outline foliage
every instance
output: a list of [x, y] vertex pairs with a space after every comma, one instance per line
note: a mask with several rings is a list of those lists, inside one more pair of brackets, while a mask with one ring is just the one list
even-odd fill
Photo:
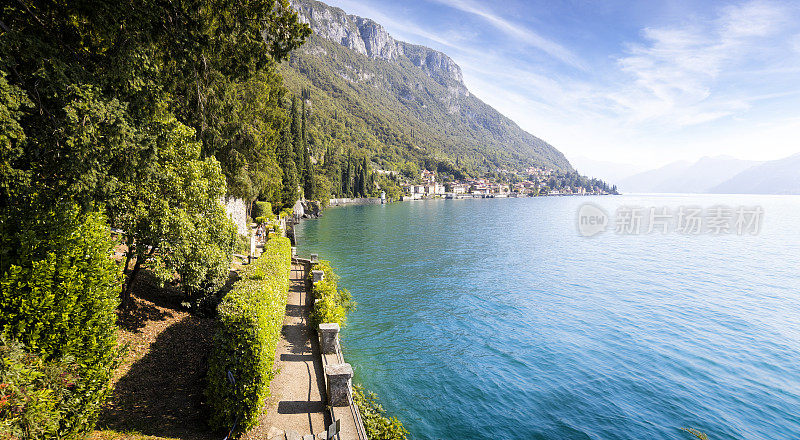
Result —
[[217, 161], [212, 158], [200, 160], [200, 144], [193, 141], [193, 130], [177, 121], [172, 115], [167, 114], [153, 122], [151, 130], [155, 131], [153, 151], [150, 168], [139, 180], [123, 185], [117, 197], [107, 202], [113, 223], [125, 231], [128, 248], [127, 261], [135, 258], [136, 262], [126, 282], [125, 293], [129, 294], [133, 283], [143, 264], [150, 262], [164, 281], [170, 279], [175, 271], [179, 274], [182, 288], [189, 299], [196, 300], [222, 286], [226, 280], [236, 237], [235, 227], [227, 216], [221, 201], [225, 190], [225, 181]]
[[12, 187], [19, 186], [26, 177], [24, 171], [12, 169], [12, 163], [23, 154], [23, 147], [26, 137], [20, 122], [23, 108], [32, 106], [32, 103], [20, 88], [8, 83], [5, 73], [0, 70], [0, 200], [5, 204], [11, 195]]
[[214, 108], [208, 115], [208, 123], [202, 134], [205, 154], [213, 154], [220, 162], [227, 181], [228, 194], [244, 199], [248, 204], [260, 196], [268, 198], [280, 191], [282, 183], [282, 172], [277, 161], [275, 150], [281, 128], [287, 121], [285, 111], [280, 107], [285, 93], [281, 79], [272, 69], [259, 73], [241, 82], [231, 81], [220, 75], [210, 86], [215, 90], [205, 106]]
[[279, 143], [276, 151], [283, 174], [282, 181], [282, 190], [278, 195], [277, 199], [273, 199], [275, 205], [280, 206], [284, 209], [291, 209], [299, 197], [298, 190], [298, 175], [295, 162], [295, 154], [292, 145], [292, 139], [288, 127], [284, 127], [281, 132]]
[[565, 172], [555, 171], [551, 175], [546, 182], [547, 190], [560, 190], [567, 187], [574, 189], [577, 188], [583, 188], [589, 191], [596, 189], [612, 194], [618, 194], [616, 185], [611, 185], [600, 179], [594, 178], [590, 178], [581, 175], [576, 171]]
[[79, 378], [77, 372], [77, 365], [68, 359], [46, 362], [39, 356], [26, 352], [22, 344], [10, 341], [3, 337], [0, 341], [0, 437], [30, 440], [46, 439], [75, 438], [74, 434], [61, 435], [60, 428], [62, 420], [69, 414], [76, 389], [76, 382]]
[[[212, 413], [210, 423], [215, 428], [230, 428], [238, 417], [238, 432], [246, 431], [257, 423], [259, 414], [269, 393], [269, 385], [273, 375], [273, 366], [276, 347], [280, 337], [287, 299], [291, 258], [291, 245], [288, 238], [276, 237], [266, 242], [263, 254], [243, 271], [242, 277], [222, 300], [218, 307], [219, 320], [209, 361], [207, 396]], [[228, 384], [227, 371], [233, 374], [235, 385]]]
[[[76, 391], [58, 428], [62, 437], [91, 429], [106, 393], [116, 358], [114, 331], [121, 273], [110, 257], [109, 230], [99, 212], [107, 212], [111, 225], [124, 230], [129, 251], [124, 268], [135, 258], [135, 264], [124, 286], [127, 295], [142, 264], [149, 264], [166, 279], [178, 273], [185, 293], [193, 298], [216, 289], [226, 278], [236, 236], [219, 200], [227, 191], [251, 201], [259, 196], [270, 201], [283, 195], [283, 170], [279, 168], [278, 142], [288, 122], [283, 87], [276, 66], [311, 33], [286, 0], [188, 1], [179, 2], [90, 0], [81, 2], [32, 0], [3, 3], [0, 36], [0, 269], [2, 283], [0, 323], [5, 334], [19, 340], [46, 363], [71, 354], [79, 368]], [[286, 194], [297, 189], [296, 181]]]
[[109, 391], [109, 382], [119, 358], [115, 334], [117, 297], [120, 279], [120, 267], [109, 258], [113, 244], [110, 239], [107, 226], [102, 215], [95, 213], [82, 214], [76, 205], [41, 213], [22, 222], [22, 233], [11, 239], [20, 246], [18, 253], [0, 279], [0, 324], [4, 336], [22, 342], [31, 353], [40, 356], [45, 363], [68, 357], [75, 360], [77, 378], [66, 412], [60, 421], [59, 432], [64, 436], [77, 434], [91, 428]]
[[[371, 58], [315, 34], [304, 46], [293, 52], [289, 63], [278, 67], [290, 90], [297, 93], [306, 88], [313, 97], [314, 107], [309, 117], [308, 143], [314, 158], [324, 157], [325, 165], [341, 161], [352, 150], [352, 156], [370, 158], [379, 168], [398, 170], [407, 162], [432, 170], [454, 169], [475, 176], [496, 168], [522, 169], [528, 166], [541, 165], [569, 171], [570, 165], [562, 154], [545, 142], [525, 132], [511, 121], [472, 95], [464, 93], [463, 86], [450, 81], [439, 82], [401, 53], [392, 61]], [[334, 172], [324, 172], [326, 176], [334, 182]]]
[[406, 440], [408, 433], [399, 420], [394, 417], [388, 417], [383, 407], [378, 402], [377, 397], [374, 393], [364, 390], [360, 385], [353, 385], [353, 399], [359, 410], [369, 440]]
[[[313, 283], [312, 293], [316, 299], [312, 313], [312, 319], [315, 325], [322, 323], [337, 323], [344, 326], [346, 320], [346, 314], [350, 311], [354, 309], [356, 304], [352, 301], [350, 293], [345, 289], [338, 289], [337, 285], [339, 278], [335, 273], [329, 262], [324, 260], [321, 260], [313, 266], [313, 270], [322, 270], [324, 274], [323, 280]], [[308, 275], [310, 280], [313, 279], [313, 275], [310, 271]]]
[[252, 218], [256, 219], [260, 217], [267, 217], [273, 215], [272, 207], [269, 202], [260, 201], [256, 201], [253, 206], [252, 213]]

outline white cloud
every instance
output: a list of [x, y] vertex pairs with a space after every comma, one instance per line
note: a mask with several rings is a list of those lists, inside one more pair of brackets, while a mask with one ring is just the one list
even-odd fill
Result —
[[556, 42], [546, 38], [533, 31], [522, 26], [514, 23], [476, 4], [469, 0], [432, 0], [434, 1], [464, 12], [475, 15], [483, 19], [494, 27], [528, 45], [539, 49], [556, 59], [574, 67], [585, 70], [587, 65], [577, 56], [569, 50]]
[[[748, 1], [711, 11], [711, 19], [687, 15], [683, 23], [643, 27], [639, 40], [622, 45], [617, 55], [610, 55], [608, 64], [594, 62], [590, 71], [563, 69], [510, 56], [506, 46], [486, 46], [475, 34], [456, 29], [426, 28], [393, 14], [394, 19], [353, 0], [333, 0], [350, 12], [376, 19], [396, 37], [419, 42], [420, 38], [443, 48], [463, 68], [466, 85], [476, 95], [525, 128], [570, 156], [639, 164], [642, 170], [677, 160], [695, 160], [702, 156], [726, 154], [753, 160], [776, 159], [800, 151], [800, 109], [797, 105], [800, 86], [795, 82], [800, 69], [800, 30], [799, 9], [761, 1]], [[570, 65], [583, 63], [569, 50], [495, 14], [471, 0], [432, 0], [480, 17], [508, 35], [520, 38]], [[775, 121], [776, 113], [786, 120]]]
[[704, 123], [728, 116], [750, 108], [750, 99], [746, 96], [730, 97], [718, 92], [719, 80], [721, 76], [746, 66], [751, 57], [764, 49], [763, 39], [779, 34], [787, 19], [783, 6], [756, 1], [724, 9], [715, 21], [671, 28], [645, 28], [642, 33], [644, 42], [629, 45], [627, 54], [617, 59], [620, 70], [632, 78], [634, 83], [609, 93], [609, 98], [616, 103], [619, 110], [631, 124], [659, 120], [666, 125], [684, 126]]

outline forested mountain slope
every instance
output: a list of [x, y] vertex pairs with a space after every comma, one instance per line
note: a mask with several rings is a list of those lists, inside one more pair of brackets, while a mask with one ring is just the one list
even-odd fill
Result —
[[565, 170], [572, 169], [564, 155], [546, 142], [524, 131], [512, 121], [471, 94], [463, 82], [460, 68], [446, 55], [428, 48], [395, 40], [380, 25], [369, 19], [348, 15], [344, 11], [313, 0], [302, 0], [291, 3], [313, 30], [313, 35], [304, 45], [293, 52], [288, 63], [283, 63], [279, 69], [287, 86], [295, 92], [308, 88], [311, 99], [309, 141], [316, 158], [332, 148], [341, 153], [352, 147], [366, 152], [378, 166], [398, 169], [406, 160], [446, 169], [453, 166], [471, 173], [479, 173], [498, 168], [516, 169], [536, 165]]

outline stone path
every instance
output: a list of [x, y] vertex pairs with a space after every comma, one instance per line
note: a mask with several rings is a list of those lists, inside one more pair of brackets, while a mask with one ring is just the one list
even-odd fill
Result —
[[286, 439], [293, 440], [322, 433], [330, 423], [330, 417], [326, 410], [325, 378], [321, 359], [319, 343], [315, 332], [310, 325], [310, 316], [312, 299], [310, 293], [306, 292], [303, 266], [293, 264], [291, 278], [292, 282], [287, 303], [287, 311], [282, 331], [282, 338], [277, 347], [275, 366], [277, 373], [271, 384], [271, 395], [259, 421], [259, 425], [245, 435], [243, 439]]

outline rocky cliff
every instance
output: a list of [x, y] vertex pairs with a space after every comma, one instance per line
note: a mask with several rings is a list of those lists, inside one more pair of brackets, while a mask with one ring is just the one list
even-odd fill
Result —
[[293, 0], [292, 5], [300, 14], [301, 20], [309, 24], [314, 34], [335, 42], [370, 58], [395, 61], [400, 57], [405, 57], [436, 81], [445, 86], [455, 84], [464, 87], [461, 69], [453, 60], [443, 53], [426, 47], [395, 40], [381, 25], [370, 19], [347, 14], [342, 10], [314, 0]]

